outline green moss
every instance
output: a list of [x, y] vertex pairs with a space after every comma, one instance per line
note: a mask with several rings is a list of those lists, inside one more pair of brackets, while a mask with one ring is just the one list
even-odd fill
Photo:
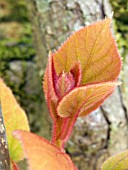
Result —
[[117, 41], [121, 54], [125, 61], [125, 58], [128, 53], [128, 41], [127, 43], [128, 37], [128, 1], [126, 0], [110, 0], [111, 4], [113, 8], [114, 13], [115, 23], [116, 37]]
[[[14, 20], [21, 23], [28, 22], [28, 18], [27, 9], [26, 7], [27, 3], [25, 0], [14, 0], [16, 1], [12, 0], [0, 0], [0, 2], [4, 3], [4, 8], [5, 10], [9, 10], [9, 12], [10, 10], [9, 15], [4, 15], [1, 17], [1, 21], [5, 22], [10, 21], [14, 21]], [[6, 1], [6, 4], [3, 2]]]
[[[34, 55], [35, 57], [35, 51], [32, 42], [33, 42], [32, 37], [31, 25], [30, 24], [28, 20], [27, 10], [26, 8], [26, 4], [24, 0], [12, 1], [14, 0], [6, 0], [5, 7], [4, 7], [6, 11], [8, 10], [12, 12], [8, 12], [9, 14], [10, 15], [6, 15], [0, 18], [1, 24], [0, 23], [0, 28], [2, 28], [4, 32], [1, 31], [0, 38], [0, 75], [1, 77], [5, 77], [8, 76], [6, 72], [7, 72], [9, 63], [10, 62], [14, 60], [23, 60], [21, 61], [33, 60]], [[8, 8], [8, 5], [11, 5], [9, 9]], [[18, 28], [19, 31], [15, 30]], [[0, 1], [1, 3], [3, 2], [1, 1]]]

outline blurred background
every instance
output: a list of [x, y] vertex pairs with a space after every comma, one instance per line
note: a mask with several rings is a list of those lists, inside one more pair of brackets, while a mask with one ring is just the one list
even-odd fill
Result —
[[114, 11], [113, 22], [112, 29], [118, 44], [118, 48], [123, 60], [123, 69], [120, 78], [123, 83], [107, 101], [97, 110], [85, 118], [79, 119], [78, 120], [71, 138], [67, 145], [67, 153], [69, 153], [79, 170], [98, 170], [103, 162], [107, 157], [124, 149], [128, 148], [128, 77], [128, 10], [128, 0], [122, 0], [63, 0], [20, 0], [16, 1], [12, 0], [0, 0], [0, 76], [4, 79], [7, 84], [13, 91], [18, 101], [27, 113], [30, 123], [31, 131], [35, 133], [50, 139], [51, 135], [51, 124], [44, 98], [42, 87], [43, 76], [47, 60], [48, 52], [57, 48], [72, 32], [77, 30], [84, 26], [111, 15], [112, 11]]

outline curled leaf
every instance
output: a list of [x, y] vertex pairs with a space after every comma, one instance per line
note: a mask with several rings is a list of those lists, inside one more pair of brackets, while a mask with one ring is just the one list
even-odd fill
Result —
[[74, 89], [63, 98], [59, 103], [57, 108], [57, 112], [59, 116], [64, 117], [68, 117], [74, 114], [74, 115], [79, 113], [79, 116], [85, 116], [90, 113], [90, 112], [94, 110], [102, 104], [106, 97], [112, 93], [115, 88], [119, 83], [117, 82], [109, 82], [105, 83], [93, 84], [91, 85], [78, 87]]

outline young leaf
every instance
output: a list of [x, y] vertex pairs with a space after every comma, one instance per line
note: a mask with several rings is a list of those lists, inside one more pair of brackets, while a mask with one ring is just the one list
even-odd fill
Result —
[[30, 170], [77, 170], [74, 166], [69, 156], [66, 154], [60, 151], [60, 149], [59, 149], [53, 145], [48, 141], [47, 140], [32, 133], [25, 131], [17, 130], [19, 131], [14, 131], [14, 136], [21, 141], [24, 151], [25, 155], [28, 160], [28, 162]]
[[70, 70], [77, 61], [79, 61], [81, 65], [82, 69], [82, 84], [88, 84], [96, 82], [99, 82], [114, 81], [117, 77], [120, 71], [121, 67], [121, 62], [117, 49], [115, 41], [113, 37], [110, 29], [110, 25], [111, 19], [109, 18], [95, 23], [91, 25], [87, 26], [71, 35], [60, 48], [57, 52], [53, 53], [53, 60], [55, 68], [56, 71], [58, 75], [62, 72], [69, 72]]
[[53, 132], [52, 143], [59, 147], [63, 149], [65, 143], [68, 139], [71, 133], [74, 124], [78, 116], [85, 116], [95, 109], [100, 106], [103, 102], [113, 91], [116, 86], [116, 81], [121, 69], [122, 64], [121, 59], [117, 50], [116, 43], [112, 35], [110, 27], [111, 20], [112, 19], [108, 18], [85, 27], [71, 35], [59, 49], [59, 50], [53, 53], [54, 54], [50, 53], [48, 62], [44, 78], [44, 91], [50, 114], [53, 120]]
[[5, 84], [2, 80], [1, 78], [0, 81], [0, 98], [2, 109], [3, 116], [4, 118], [4, 122], [6, 130], [7, 139], [9, 147], [10, 156], [12, 161], [18, 161], [22, 159], [23, 157], [23, 151], [20, 142], [15, 139], [12, 135], [12, 132], [17, 129], [21, 129], [24, 130], [29, 131], [29, 127], [27, 118], [25, 113], [21, 107], [19, 105], [13, 95], [12, 92]]
[[128, 150], [127, 150], [125, 151], [124, 151], [118, 154], [107, 159], [103, 164], [101, 170], [127, 170], [128, 168]]
[[57, 109], [58, 115], [62, 117], [68, 117], [72, 115], [73, 114], [79, 114], [79, 116], [85, 116], [90, 113], [90, 112], [94, 110], [102, 104], [106, 97], [111, 94], [117, 85], [119, 85], [119, 83], [117, 82], [106, 82], [108, 83], [103, 83], [95, 84], [84, 86], [78, 87], [74, 89], [64, 97], [63, 98], [59, 103]]

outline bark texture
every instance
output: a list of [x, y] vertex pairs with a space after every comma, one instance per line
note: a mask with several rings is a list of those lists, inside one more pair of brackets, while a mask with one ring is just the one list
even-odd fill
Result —
[[[122, 89], [120, 86], [108, 100], [98, 109], [86, 117], [81, 119], [79, 118], [75, 126], [74, 131], [68, 144], [67, 145], [67, 151], [71, 156], [74, 162], [79, 170], [96, 170], [100, 169], [102, 163], [107, 157], [127, 148], [128, 144], [128, 118], [126, 97], [122, 93]], [[111, 16], [111, 6], [107, 0], [91, 0], [87, 1], [83, 0], [51, 0], [47, 1], [39, 0], [27, 0], [30, 19], [32, 24], [36, 50], [37, 51], [37, 55], [36, 59], [39, 67], [40, 72], [43, 74], [47, 58], [48, 52], [57, 48], [72, 32], [77, 30], [86, 25], [103, 18], [108, 15]], [[46, 124], [50, 124], [47, 121]], [[45, 116], [48, 117], [46, 113]]]
[[3, 119], [1, 107], [1, 102], [0, 104], [0, 169], [3, 170], [10, 170], [10, 160], [7, 141], [6, 135], [6, 132]]

